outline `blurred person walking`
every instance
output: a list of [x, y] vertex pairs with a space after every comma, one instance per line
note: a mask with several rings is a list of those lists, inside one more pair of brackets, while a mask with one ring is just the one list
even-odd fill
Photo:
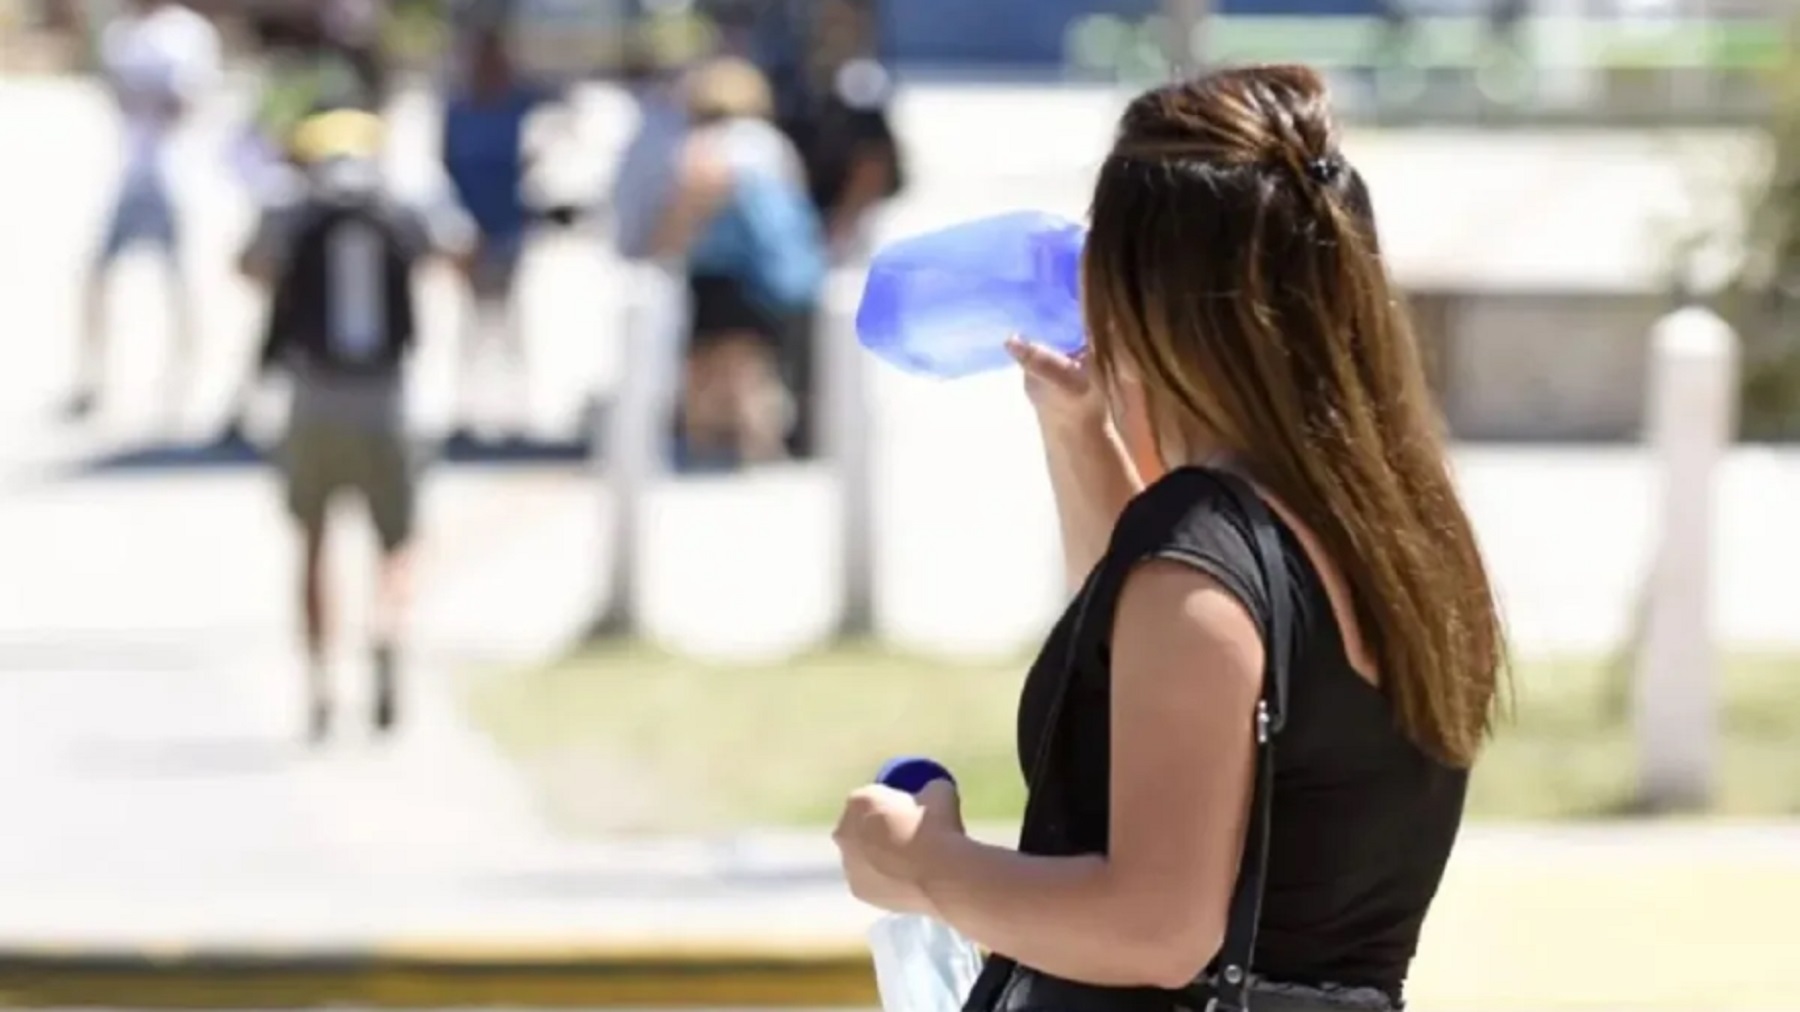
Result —
[[634, 129], [618, 159], [608, 200], [615, 247], [619, 255], [630, 261], [652, 261], [659, 255], [654, 245], [658, 227], [674, 188], [676, 172], [689, 126], [687, 104], [681, 83], [688, 65], [698, 54], [692, 25], [684, 20], [652, 14], [628, 36], [621, 81], [630, 98], [636, 116]]
[[[456, 196], [478, 229], [477, 245], [465, 276], [475, 308], [464, 330], [459, 379], [458, 411], [468, 413], [468, 387], [485, 340], [497, 341], [514, 373], [517, 423], [522, 426], [529, 411], [527, 363], [516, 299], [516, 278], [534, 215], [526, 200], [525, 185], [534, 154], [526, 144], [526, 126], [533, 114], [560, 97], [554, 90], [523, 79], [514, 64], [505, 28], [494, 24], [480, 28], [469, 38], [467, 59], [445, 104], [441, 159]], [[465, 426], [453, 438], [473, 438]]]
[[795, 80], [780, 104], [780, 124], [793, 140], [807, 168], [811, 195], [824, 222], [837, 260], [859, 259], [864, 253], [864, 230], [871, 210], [901, 192], [905, 181], [902, 153], [889, 114], [894, 91], [892, 76], [877, 58], [877, 22], [873, 0], [825, 0], [813, 5]]
[[681, 443], [690, 463], [705, 465], [761, 463], [786, 458], [796, 423], [793, 399], [778, 367], [795, 343], [811, 342], [814, 317], [826, 270], [826, 239], [809, 194], [803, 165], [791, 142], [770, 120], [774, 106], [768, 82], [753, 64], [738, 58], [719, 58], [698, 67], [683, 85], [691, 128], [678, 158], [673, 189], [651, 242], [653, 255], [685, 259], [691, 308], [680, 426]]
[[1073, 599], [1028, 674], [1019, 702], [1019, 754], [1030, 789], [1018, 848], [990, 846], [965, 834], [954, 786], [941, 780], [915, 796], [876, 786], [854, 791], [835, 832], [853, 893], [880, 908], [936, 916], [992, 955], [964, 1007], [968, 1012], [1221, 1010], [1383, 1012], [1402, 1008], [1409, 969], [1462, 822], [1471, 769], [1495, 722], [1505, 649], [1493, 588], [1453, 477], [1415, 336], [1383, 263], [1369, 187], [1343, 153], [1322, 77], [1303, 67], [1260, 67], [1222, 72], [1144, 92], [1127, 106], [1095, 183], [1080, 289], [1091, 353], [1073, 359], [1026, 340], [1012, 342], [1043, 436]]
[[345, 109], [316, 114], [296, 128], [291, 150], [306, 176], [297, 191], [266, 209], [242, 258], [243, 272], [273, 289], [260, 367], [285, 369], [294, 384], [288, 427], [279, 455], [288, 508], [301, 533], [301, 594], [309, 695], [308, 734], [317, 743], [329, 734], [334, 709], [329, 671], [330, 617], [324, 560], [330, 506], [340, 491], [353, 492], [368, 507], [381, 550], [371, 652], [374, 685], [373, 726], [382, 733], [395, 727], [399, 704], [397, 650], [410, 590], [410, 559], [417, 495], [417, 475], [405, 436], [403, 414], [404, 368], [415, 341], [415, 270], [434, 253], [465, 257], [473, 241], [471, 225], [451, 208], [435, 214], [402, 205], [386, 192], [378, 160], [384, 123], [373, 113]]
[[[870, 216], [882, 203], [898, 195], [906, 184], [903, 154], [889, 114], [894, 93], [893, 78], [879, 60], [879, 22], [875, 0], [823, 0], [786, 13], [785, 29], [791, 38], [771, 69], [777, 83], [778, 123], [800, 152], [814, 206], [823, 221], [833, 261], [841, 264], [867, 258]], [[815, 411], [819, 398], [814, 341], [799, 341], [783, 347], [781, 369], [794, 395], [797, 417], [790, 449], [799, 457], [811, 456]]]
[[[652, 13], [633, 26], [626, 37], [621, 82], [633, 108], [634, 128], [617, 160], [605, 200], [614, 250], [622, 260], [634, 265], [639, 278], [680, 269], [678, 264], [661, 259], [654, 240], [673, 191], [677, 170], [689, 126], [685, 97], [680, 86], [686, 68], [695, 54], [697, 35], [686, 22]], [[685, 342], [684, 323], [687, 305], [669, 306], [679, 312], [674, 322], [664, 326], [641, 314], [626, 325], [636, 329], [623, 339], [643, 343], [640, 351], [626, 354], [631, 374], [624, 378], [659, 404], [677, 404], [680, 399], [679, 359]], [[666, 445], [679, 447], [682, 427], [677, 410], [663, 431]]]
[[217, 83], [222, 72], [219, 34], [206, 18], [173, 0], [132, 0], [126, 10], [104, 27], [99, 46], [100, 69], [124, 119], [123, 167], [99, 253], [89, 273], [74, 389], [66, 408], [70, 417], [83, 418], [95, 408], [105, 368], [111, 268], [122, 254], [139, 243], [154, 247], [162, 263], [175, 343], [171, 405], [177, 403], [192, 362], [195, 319], [182, 262], [179, 215], [171, 192], [168, 163], [171, 140], [192, 109]]

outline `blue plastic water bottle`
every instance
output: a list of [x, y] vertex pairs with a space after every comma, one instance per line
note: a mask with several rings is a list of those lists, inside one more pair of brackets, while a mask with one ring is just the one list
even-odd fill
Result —
[[855, 324], [861, 344], [883, 359], [907, 371], [942, 378], [961, 377], [1011, 364], [1004, 342], [1016, 334], [1070, 355], [1086, 344], [1079, 297], [1080, 258], [1087, 232], [1081, 224], [1044, 212], [1017, 212], [978, 220], [897, 242], [878, 252], [872, 260]]
[[[870, 943], [883, 1012], [959, 1012], [981, 968], [980, 952], [952, 929], [928, 916], [892, 914], [882, 917], [870, 930]], [[923, 757], [901, 757], [887, 762], [878, 773], [874, 782], [915, 795], [936, 780], [956, 781], [944, 765]]]

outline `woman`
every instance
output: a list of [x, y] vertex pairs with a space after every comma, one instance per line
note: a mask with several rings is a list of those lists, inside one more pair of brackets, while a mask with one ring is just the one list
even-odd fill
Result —
[[808, 197], [804, 170], [790, 141], [770, 122], [772, 99], [768, 83], [754, 65], [737, 58], [720, 58], [696, 68], [685, 85], [690, 131], [679, 160], [674, 190], [651, 245], [657, 256], [686, 258], [692, 311], [681, 428], [689, 458], [758, 464], [785, 457], [795, 411], [779, 369], [782, 350], [811, 339], [812, 317], [824, 280], [826, 257], [824, 232]]
[[975, 1009], [1394, 1008], [1460, 821], [1469, 768], [1489, 728], [1503, 651], [1492, 591], [1451, 477], [1415, 341], [1380, 257], [1367, 188], [1340, 152], [1322, 80], [1305, 68], [1231, 70], [1147, 93], [1129, 105], [1096, 185], [1082, 280], [1092, 359], [1077, 361], [1016, 341], [1043, 432], [1071, 576], [1085, 584], [1026, 679], [1018, 728], [1031, 790], [1020, 850], [983, 846], [963, 834], [953, 788], [937, 783], [916, 798], [877, 787], [854, 792], [835, 831], [853, 892], [880, 907], [933, 914], [995, 954], [969, 1002]]

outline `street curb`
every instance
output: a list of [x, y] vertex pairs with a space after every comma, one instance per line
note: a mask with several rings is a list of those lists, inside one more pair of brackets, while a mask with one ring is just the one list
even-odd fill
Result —
[[878, 1005], [870, 957], [861, 947], [803, 949], [740, 947], [602, 948], [573, 945], [479, 949], [448, 946], [394, 946], [367, 952], [229, 950], [159, 951], [0, 950], [0, 1007], [293, 1008], [337, 1005], [405, 1009], [507, 1005], [546, 1008], [864, 1008]]

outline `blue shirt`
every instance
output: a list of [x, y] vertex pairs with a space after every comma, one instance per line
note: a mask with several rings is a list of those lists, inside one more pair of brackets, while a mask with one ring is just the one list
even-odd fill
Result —
[[524, 232], [529, 216], [523, 197], [524, 169], [524, 126], [532, 111], [550, 97], [544, 90], [517, 84], [509, 92], [484, 100], [465, 93], [450, 100], [445, 110], [443, 164], [458, 198], [485, 237], [514, 238]]
[[611, 195], [616, 244], [621, 255], [629, 259], [646, 259], [658, 221], [668, 198], [681, 148], [688, 129], [687, 117], [670, 85], [645, 89], [634, 95], [639, 115], [638, 128], [619, 159]]
[[778, 308], [793, 309], [815, 302], [827, 268], [823, 229], [806, 188], [803, 169], [789, 139], [770, 123], [744, 118], [707, 127], [721, 147], [733, 175], [732, 193], [724, 208], [703, 226], [688, 253], [689, 271], [698, 274], [718, 274], [742, 280], [763, 301]]

